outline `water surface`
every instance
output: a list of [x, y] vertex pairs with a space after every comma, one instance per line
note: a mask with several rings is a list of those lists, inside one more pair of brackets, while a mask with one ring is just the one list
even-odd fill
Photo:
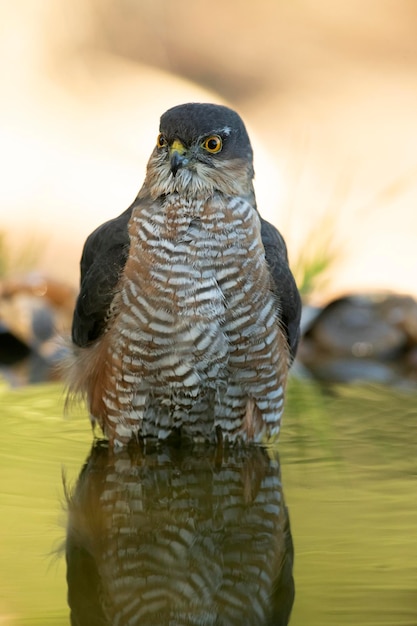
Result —
[[[251, 457], [230, 455], [219, 459], [206, 452], [189, 457], [152, 456], [145, 460], [138, 455], [112, 460], [103, 449], [94, 455], [90, 425], [82, 410], [69, 419], [62, 416], [63, 394], [60, 384], [42, 384], [13, 390], [0, 385], [2, 428], [0, 480], [0, 623], [5, 625], [70, 624], [65, 550], [73, 557], [82, 546], [90, 545], [90, 554], [102, 555], [121, 540], [113, 530], [127, 527], [115, 522], [116, 507], [99, 508], [111, 477], [119, 506], [123, 492], [129, 508], [142, 511], [133, 522], [142, 524], [138, 542], [162, 519], [174, 519], [173, 527], [184, 532], [189, 539], [207, 547], [201, 558], [212, 570], [214, 578], [220, 574], [219, 563], [231, 563], [228, 573], [220, 575], [230, 586], [241, 594], [237, 609], [255, 595], [265, 593], [252, 581], [254, 557], [269, 599], [280, 589], [279, 603], [291, 602], [291, 578], [279, 576], [288, 550], [285, 501], [289, 511], [295, 555], [293, 572], [296, 592], [290, 624], [294, 626], [382, 625], [417, 626], [417, 408], [415, 395], [373, 386], [346, 386], [324, 390], [312, 383], [292, 380], [279, 444], [264, 452], [257, 450]], [[133, 551], [129, 536], [121, 546], [119, 568], [133, 571], [129, 584], [140, 585], [138, 572], [125, 555]], [[95, 523], [103, 530], [107, 545], [93, 546]], [[94, 566], [104, 580], [108, 560], [96, 558]], [[62, 476], [72, 497], [69, 517]], [[89, 597], [94, 598], [94, 578], [86, 576], [90, 584]], [[210, 599], [209, 580], [199, 579]], [[265, 564], [270, 566], [266, 577], [261, 571]], [[155, 501], [149, 496], [156, 491], [159, 495]], [[98, 509], [102, 517], [90, 517]]]

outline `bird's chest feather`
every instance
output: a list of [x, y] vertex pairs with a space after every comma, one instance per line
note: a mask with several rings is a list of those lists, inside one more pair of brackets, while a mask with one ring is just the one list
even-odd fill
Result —
[[243, 199], [215, 197], [207, 202], [187, 201], [173, 194], [173, 199], [133, 213], [129, 229], [131, 242], [130, 251], [119, 293], [119, 327], [124, 352], [149, 372], [158, 372], [159, 378], [164, 378], [164, 371], [178, 372], [188, 367], [200, 376], [218, 377], [227, 364], [231, 350], [238, 345], [243, 349], [254, 336], [264, 331], [269, 318], [275, 319], [269, 281], [260, 235], [258, 215], [250, 204]]

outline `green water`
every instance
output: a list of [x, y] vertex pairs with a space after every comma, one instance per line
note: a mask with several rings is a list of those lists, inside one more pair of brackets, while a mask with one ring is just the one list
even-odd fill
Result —
[[[290, 624], [294, 626], [390, 625], [395, 626], [417, 626], [417, 396], [384, 388], [348, 386], [324, 392], [312, 384], [293, 380], [290, 387], [279, 449], [283, 490], [290, 514], [295, 553], [294, 573], [296, 596]], [[74, 485], [91, 448], [92, 436], [87, 418], [80, 412], [69, 419], [62, 416], [63, 394], [60, 384], [45, 384], [11, 391], [4, 383], [0, 388], [0, 399], [2, 426], [0, 482], [0, 625], [69, 625], [64, 547], [67, 521], [62, 475], [64, 469], [69, 484]]]

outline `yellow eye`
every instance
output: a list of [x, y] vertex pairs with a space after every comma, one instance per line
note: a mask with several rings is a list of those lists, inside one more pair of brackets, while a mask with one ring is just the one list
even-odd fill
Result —
[[165, 137], [162, 133], [160, 133], [157, 138], [157, 146], [158, 148], [162, 148], [166, 146], [167, 145], [167, 141]]
[[218, 153], [222, 148], [222, 140], [220, 137], [216, 135], [211, 135], [213, 136], [210, 136], [203, 142], [202, 147], [211, 153]]

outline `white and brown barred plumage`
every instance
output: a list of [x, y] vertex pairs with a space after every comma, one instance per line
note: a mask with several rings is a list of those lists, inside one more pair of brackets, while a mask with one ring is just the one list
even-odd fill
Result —
[[258, 215], [253, 188], [252, 148], [242, 120], [234, 111], [222, 106], [207, 104], [188, 104], [172, 108], [162, 116], [158, 141], [148, 163], [146, 179], [134, 203], [123, 214], [98, 228], [87, 238], [81, 263], [81, 287], [75, 310], [72, 331], [74, 355], [70, 373], [70, 390], [86, 395], [92, 420], [98, 422], [113, 444], [124, 444], [134, 436], [165, 438], [177, 431], [196, 440], [257, 440], [278, 432], [289, 365], [295, 353], [299, 331], [300, 299], [288, 265], [285, 243], [276, 229]]
[[99, 441], [94, 446], [73, 493], [68, 499], [68, 517], [66, 547], [68, 597], [73, 625], [153, 626], [283, 626], [288, 624], [294, 597], [293, 550], [289, 519], [283, 496], [278, 459], [269, 457], [261, 446], [229, 449], [223, 457], [211, 446], [184, 447], [163, 446], [142, 456], [140, 447], [126, 448], [114, 455]]

